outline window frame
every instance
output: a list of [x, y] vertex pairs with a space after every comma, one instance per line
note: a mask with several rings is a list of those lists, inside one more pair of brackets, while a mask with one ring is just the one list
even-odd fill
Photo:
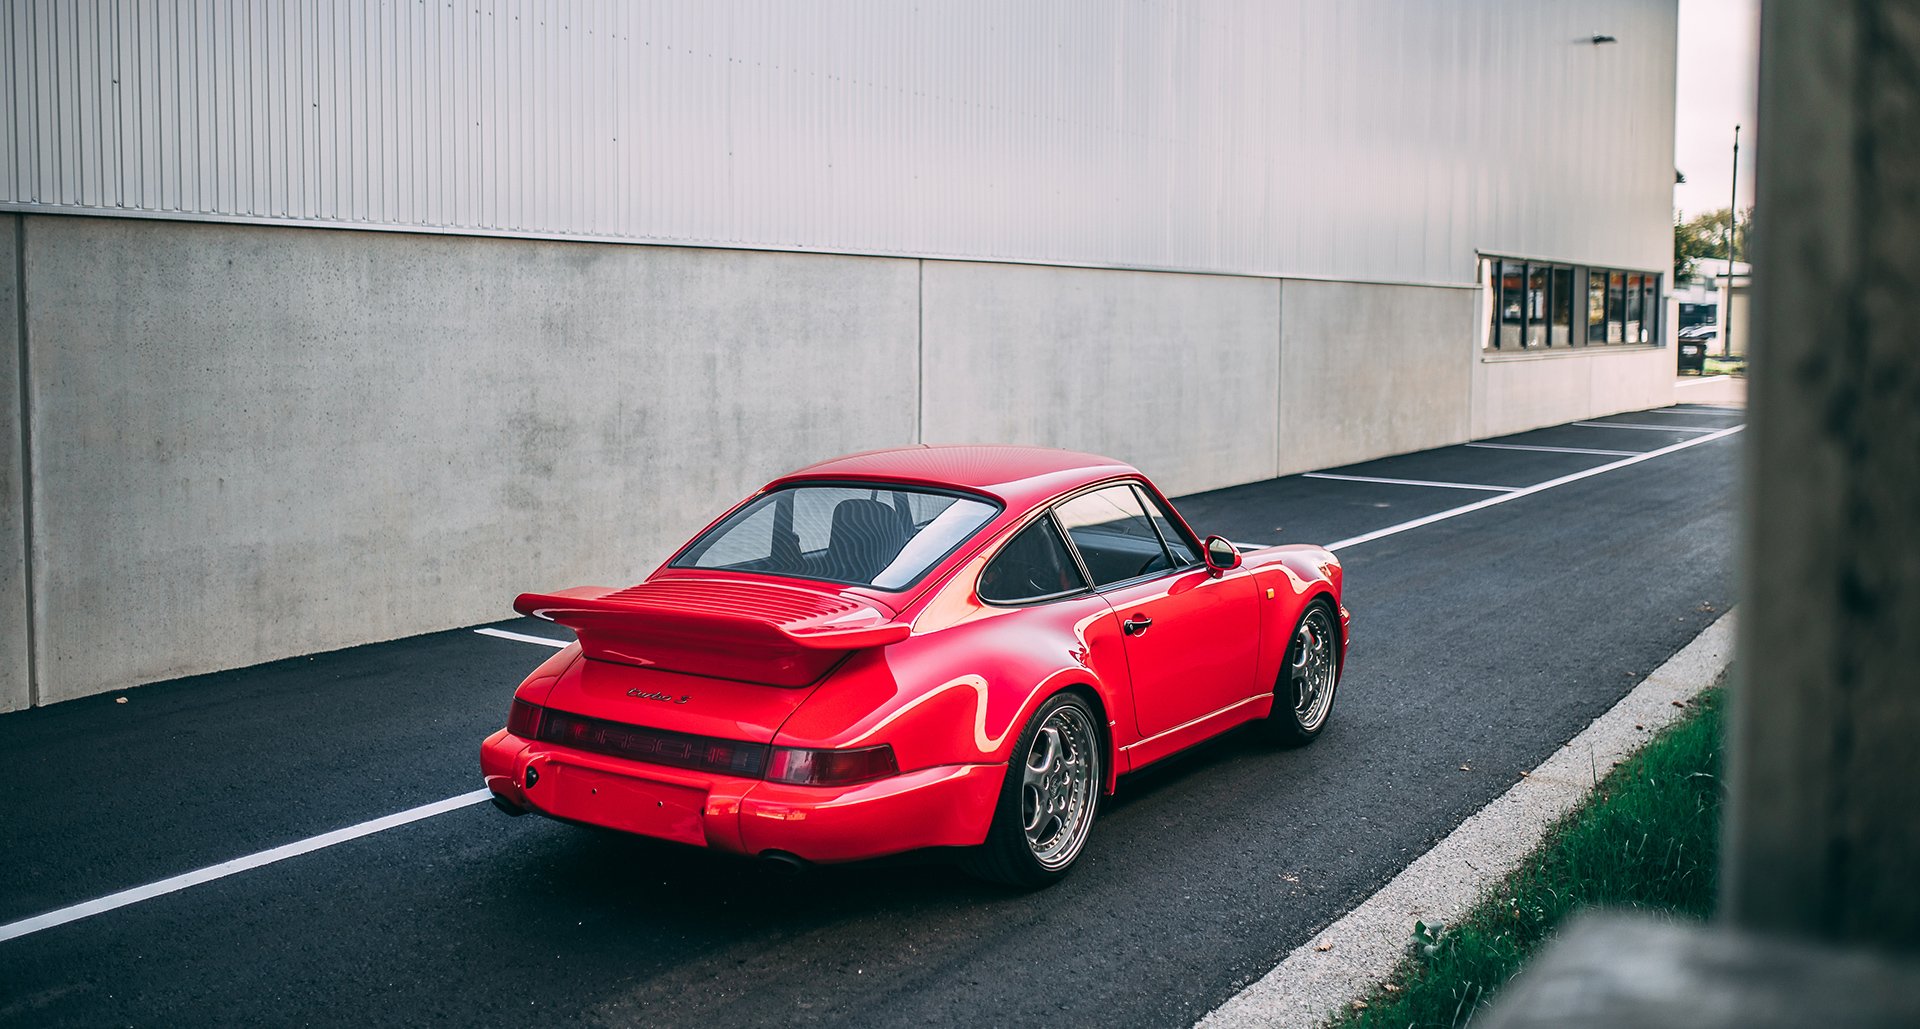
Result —
[[[1082, 573], [1082, 580], [1090, 584], [1090, 591], [1096, 595], [1187, 572], [1205, 566], [1203, 557], [1197, 564], [1176, 565], [1163, 536], [1149, 513], [1146, 519], [1160, 543], [1168, 567], [1105, 584], [1093, 585], [1094, 581], [1077, 544], [1063, 525], [1056, 521]], [[1117, 485], [1133, 486], [1137, 494], [1153, 495], [1144, 482], [1137, 477], [1127, 476], [1090, 485], [1061, 496], [1050, 502], [1047, 507], [1050, 513], [1056, 512], [1059, 507], [1079, 497]], [[1197, 548], [1195, 553], [1205, 553]]]
[[[1169, 526], [1180, 529], [1183, 522], [1169, 504], [1164, 504], [1154, 491], [1142, 480], [1129, 479], [1147, 513], [1149, 523], [1159, 537], [1164, 552], [1168, 558], [1170, 570], [1175, 571], [1205, 566], [1203, 542], [1183, 537], [1181, 541], [1195, 557], [1193, 561], [1182, 565], [1175, 561], [1171, 546], [1154, 515], [1156, 511], [1163, 517]], [[1190, 527], [1187, 532], [1190, 537]]]
[[[1482, 281], [1491, 305], [1481, 352], [1495, 354], [1605, 347], [1665, 347], [1663, 272], [1569, 262], [1521, 259], [1481, 251], [1478, 256], [1485, 269]], [[1541, 277], [1543, 314], [1535, 318], [1531, 304], [1535, 276]], [[1641, 308], [1637, 334], [1629, 335], [1627, 314], [1636, 300]], [[1510, 298], [1519, 302], [1518, 322], [1505, 321], [1503, 303]], [[1519, 290], [1505, 289], [1507, 271], [1519, 271]], [[1555, 319], [1564, 305], [1568, 320], [1563, 327]], [[1632, 278], [1641, 280], [1637, 290], [1629, 285]], [[1503, 339], [1504, 332], [1513, 331], [1515, 339]], [[1555, 334], [1564, 327], [1564, 339]], [[1540, 342], [1531, 342], [1536, 331]], [[1611, 338], [1616, 328], [1620, 338]]]
[[[1088, 571], [1065, 529], [1056, 517], [1052, 505], [1048, 505], [1035, 517], [1021, 523], [1009, 532], [992, 554], [982, 565], [972, 584], [973, 598], [984, 606], [999, 608], [1020, 608], [1055, 602], [1095, 593]], [[1017, 538], [1042, 521], [1050, 522], [1053, 526], [1056, 537], [1062, 543], [1069, 562], [1081, 581], [1080, 588], [1018, 600], [996, 600], [985, 597], [980, 591], [980, 583], [994, 562], [1000, 559], [1009, 545]]]

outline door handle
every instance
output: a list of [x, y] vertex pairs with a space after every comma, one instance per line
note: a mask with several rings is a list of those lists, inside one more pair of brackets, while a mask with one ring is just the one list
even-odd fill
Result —
[[1143, 634], [1152, 624], [1152, 619], [1143, 615], [1137, 615], [1122, 622], [1123, 633], [1129, 636], [1137, 636]]

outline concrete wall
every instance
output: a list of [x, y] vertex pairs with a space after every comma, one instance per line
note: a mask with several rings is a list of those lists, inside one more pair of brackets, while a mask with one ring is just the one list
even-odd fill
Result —
[[34, 556], [42, 589], [37, 609], [40, 698], [45, 703], [157, 679], [508, 616], [508, 600], [523, 588], [635, 581], [721, 508], [773, 474], [831, 453], [912, 441], [917, 369], [916, 267], [913, 261], [260, 228], [65, 217], [29, 217], [26, 262], [36, 485]]
[[928, 443], [990, 441], [1042, 444], [1109, 454], [1136, 463], [1170, 493], [1192, 492], [1270, 477], [1277, 435], [1273, 409], [1279, 375], [1280, 283], [1272, 279], [929, 261], [924, 264], [923, 302], [925, 361], [923, 436]]
[[[50, 702], [172, 677], [504, 617], [520, 589], [634, 582], [721, 508], [778, 472], [840, 452], [914, 442], [997, 440], [1082, 448], [1132, 461], [1179, 494], [1671, 401], [1671, 350], [1485, 359], [1480, 351], [1481, 299], [1477, 290], [1097, 269], [27, 215], [23, 231], [33, 531], [12, 499], [0, 514], [0, 708]], [[19, 346], [8, 342], [0, 373], [1, 486], [20, 496]], [[11, 235], [1, 242], [0, 305], [9, 342], [18, 319]], [[30, 618], [23, 555], [30, 551], [34, 578]], [[35, 693], [26, 685], [31, 620]]]
[[1470, 365], [1466, 356], [1480, 303], [1477, 289], [1284, 280], [1279, 393], [1279, 450], [1274, 474], [1288, 474], [1463, 441], [1468, 438]]
[[28, 624], [28, 586], [25, 562], [25, 480], [22, 467], [22, 418], [19, 382], [19, 309], [17, 253], [21, 216], [0, 216], [0, 712], [22, 709], [33, 703], [30, 686]]
[[1486, 438], [1579, 419], [1662, 406], [1675, 403], [1676, 357], [1671, 347], [1646, 349], [1597, 348], [1569, 353], [1482, 356], [1472, 365], [1474, 375], [1471, 437]]

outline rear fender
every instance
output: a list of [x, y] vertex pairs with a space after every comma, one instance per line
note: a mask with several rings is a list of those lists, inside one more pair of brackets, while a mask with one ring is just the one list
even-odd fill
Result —
[[[1036, 609], [1003, 610], [881, 649], [858, 652], [817, 687], [781, 728], [775, 744], [798, 747], [851, 748], [885, 743], [893, 747], [902, 772], [933, 766], [1008, 762], [1021, 729], [1048, 698], [1067, 688], [1089, 691], [1105, 728], [1109, 789], [1116, 771], [1112, 719], [1129, 716], [1124, 682], [1108, 682], [1095, 667], [1124, 667], [1086, 660], [1090, 652], [1106, 650], [1106, 641], [1034, 631]], [[1112, 612], [1095, 596], [1051, 605], [1070, 627], [1072, 607], [1084, 608], [1085, 622], [1110, 622]], [[1118, 631], [1111, 645], [1118, 657]]]

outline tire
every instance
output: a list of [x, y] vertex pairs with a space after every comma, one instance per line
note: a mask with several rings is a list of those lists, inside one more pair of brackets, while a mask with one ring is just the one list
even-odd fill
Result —
[[1265, 722], [1272, 737], [1285, 747], [1305, 746], [1318, 737], [1329, 720], [1342, 668], [1342, 657], [1337, 640], [1338, 624], [1332, 605], [1323, 599], [1312, 602], [1296, 624], [1274, 690], [1274, 706]]
[[1098, 720], [1087, 700], [1071, 692], [1054, 695], [1041, 705], [1023, 729], [1014, 748], [985, 843], [965, 855], [962, 867], [980, 878], [1024, 889], [1044, 888], [1065, 877], [1083, 851], [1096, 815], [1104, 786], [1104, 750]]

